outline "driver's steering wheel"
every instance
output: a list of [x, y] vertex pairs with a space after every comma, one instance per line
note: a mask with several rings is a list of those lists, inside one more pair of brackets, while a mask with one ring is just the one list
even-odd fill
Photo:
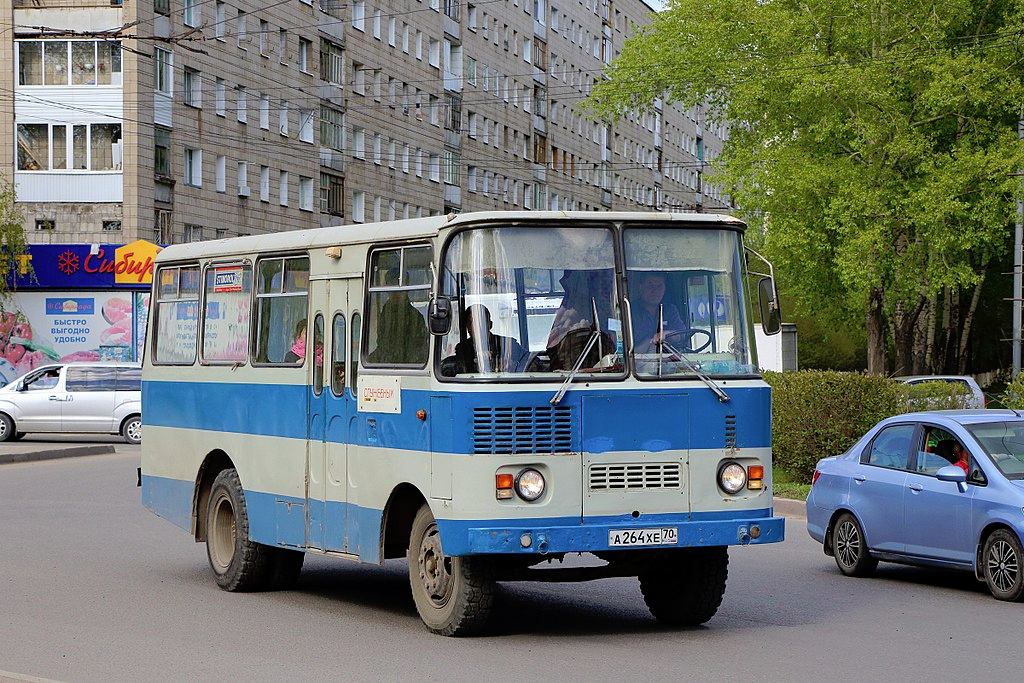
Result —
[[[697, 353], [703, 350], [709, 346], [712, 340], [712, 336], [710, 332], [706, 330], [697, 328], [683, 330], [666, 332], [664, 336], [664, 341], [675, 347], [677, 342], [681, 341], [684, 347], [682, 350], [689, 353]], [[692, 342], [694, 336], [703, 335], [707, 338], [695, 348]]]

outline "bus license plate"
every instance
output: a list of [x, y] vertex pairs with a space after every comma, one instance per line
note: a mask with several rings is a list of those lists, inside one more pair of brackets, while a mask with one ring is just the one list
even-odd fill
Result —
[[608, 543], [610, 547], [630, 547], [641, 546], [678, 545], [678, 528], [653, 528], [651, 529], [631, 529], [609, 530]]

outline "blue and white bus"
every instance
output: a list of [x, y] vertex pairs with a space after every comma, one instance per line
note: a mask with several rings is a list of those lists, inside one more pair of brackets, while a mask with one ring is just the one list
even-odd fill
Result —
[[635, 575], [652, 615], [668, 624], [699, 625], [715, 615], [725, 591], [729, 546], [782, 542], [785, 523], [772, 510], [770, 389], [759, 376], [753, 345], [753, 304], [747, 285], [756, 285], [762, 324], [769, 334], [779, 328], [777, 297], [769, 263], [748, 270], [742, 222], [729, 216], [649, 213], [487, 212], [335, 227], [169, 246], [157, 257], [142, 384], [145, 421], [141, 475], [143, 505], [205, 542], [216, 582], [228, 592], [283, 588], [297, 581], [306, 552], [376, 564], [407, 556], [414, 603], [428, 629], [444, 635], [470, 635], [485, 626], [497, 581], [569, 581]]

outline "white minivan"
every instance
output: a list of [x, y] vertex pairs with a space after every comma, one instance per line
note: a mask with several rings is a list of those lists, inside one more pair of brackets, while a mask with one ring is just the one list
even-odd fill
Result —
[[38, 367], [0, 388], [0, 442], [17, 439], [31, 432], [62, 433], [97, 433], [120, 434], [128, 443], [141, 443], [141, 365], [132, 363], [104, 362], [51, 364]]

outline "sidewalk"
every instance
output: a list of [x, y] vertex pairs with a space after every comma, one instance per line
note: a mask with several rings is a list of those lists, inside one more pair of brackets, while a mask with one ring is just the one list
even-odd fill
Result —
[[0, 442], [0, 467], [4, 464], [45, 460], [60, 458], [108, 454], [130, 449], [138, 449], [138, 446], [131, 446], [114, 436], [63, 435], [57, 436], [40, 436], [29, 436], [17, 441]]

